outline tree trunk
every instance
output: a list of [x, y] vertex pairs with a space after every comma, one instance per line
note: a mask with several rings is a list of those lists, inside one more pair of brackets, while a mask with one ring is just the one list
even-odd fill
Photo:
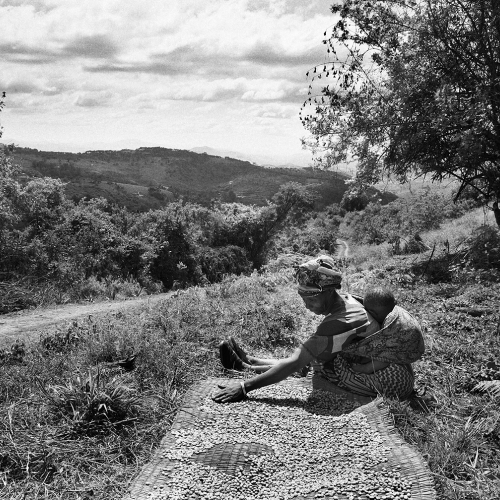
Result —
[[500, 228], [500, 209], [497, 202], [493, 203], [493, 210], [496, 222], [498, 227]]
[[500, 229], [500, 208], [496, 207], [498, 208], [494, 209], [494, 214], [497, 225]]

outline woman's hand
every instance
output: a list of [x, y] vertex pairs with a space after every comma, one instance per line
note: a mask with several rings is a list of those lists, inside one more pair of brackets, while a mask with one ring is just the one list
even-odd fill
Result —
[[212, 398], [215, 402], [220, 403], [226, 403], [239, 401], [244, 399], [243, 389], [242, 389], [240, 381], [236, 381], [234, 382], [230, 382], [226, 385], [218, 385], [219, 390], [212, 394]]
[[[299, 370], [311, 362], [314, 358], [306, 349], [301, 346], [289, 357], [279, 361], [276, 365], [272, 366], [269, 370], [250, 379], [246, 379], [244, 383], [247, 392], [277, 383], [283, 380], [293, 373]], [[227, 403], [244, 399], [244, 392], [241, 384], [241, 380], [237, 381], [229, 381], [223, 385], [218, 385], [219, 389], [212, 394], [212, 399], [218, 403]]]

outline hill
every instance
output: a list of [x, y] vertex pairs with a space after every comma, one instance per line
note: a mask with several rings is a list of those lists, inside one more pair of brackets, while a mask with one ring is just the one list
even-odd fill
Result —
[[207, 146], [189, 148], [191, 149], [189, 150], [196, 153], [205, 153], [210, 155], [235, 158], [270, 168], [282, 167], [285, 168], [303, 168], [310, 165], [311, 161], [310, 155], [305, 152], [293, 155], [287, 158], [283, 158], [279, 159], [271, 155], [255, 154], [248, 154], [231, 150], [217, 149]]
[[449, 180], [441, 182], [434, 182], [429, 178], [414, 178], [405, 183], [400, 183], [395, 180], [387, 180], [377, 183], [374, 187], [383, 193], [389, 192], [395, 195], [399, 198], [406, 198], [416, 194], [434, 193], [438, 193], [448, 197], [451, 199], [457, 191], [460, 186], [459, 182], [455, 180]]
[[[66, 190], [69, 197], [76, 200], [86, 197], [102, 196], [117, 204], [136, 211], [141, 211], [157, 208], [180, 196], [187, 200], [207, 204], [214, 199], [262, 206], [287, 182], [295, 182], [312, 187], [320, 194], [316, 208], [320, 209], [332, 203], [339, 203], [347, 188], [346, 181], [350, 176], [340, 172], [327, 172], [309, 168], [266, 168], [243, 160], [189, 151], [155, 147], [143, 147], [136, 149], [87, 151], [82, 153], [52, 152], [26, 148], [17, 148], [13, 158], [27, 176], [43, 175], [60, 178], [67, 182]], [[386, 203], [396, 198], [390, 192], [381, 196]], [[381, 197], [374, 190], [371, 195]]]

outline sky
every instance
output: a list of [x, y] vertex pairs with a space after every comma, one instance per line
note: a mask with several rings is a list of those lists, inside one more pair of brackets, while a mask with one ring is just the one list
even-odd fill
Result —
[[334, 22], [330, 10], [331, 0], [89, 0], [0, 0], [0, 91], [6, 91], [5, 107], [0, 119], [4, 134], [2, 141], [39, 149], [76, 152], [94, 149], [117, 149], [157, 146], [179, 149], [207, 146], [215, 149], [240, 152], [281, 163], [307, 163], [312, 155], [302, 149], [300, 139], [307, 134], [299, 119], [300, 107], [307, 93], [306, 71], [325, 60], [324, 32]]

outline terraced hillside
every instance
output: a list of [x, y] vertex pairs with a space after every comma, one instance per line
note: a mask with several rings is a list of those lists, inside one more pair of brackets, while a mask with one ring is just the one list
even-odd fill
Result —
[[[314, 187], [319, 194], [318, 208], [340, 201], [346, 189], [347, 175], [339, 172], [326, 172], [308, 168], [303, 169], [265, 168], [252, 163], [231, 158], [158, 147], [116, 151], [90, 151], [79, 154], [41, 151], [19, 147], [15, 152], [15, 160], [27, 175], [43, 175], [62, 178], [66, 183], [67, 194], [73, 199], [101, 196], [134, 210], [143, 210], [158, 208], [179, 196], [192, 201], [207, 203], [214, 199], [225, 201], [236, 201], [247, 204], [263, 205], [277, 192], [281, 185], [291, 181]], [[382, 198], [387, 202], [396, 197], [387, 192]], [[381, 197], [374, 191], [373, 196]]]

